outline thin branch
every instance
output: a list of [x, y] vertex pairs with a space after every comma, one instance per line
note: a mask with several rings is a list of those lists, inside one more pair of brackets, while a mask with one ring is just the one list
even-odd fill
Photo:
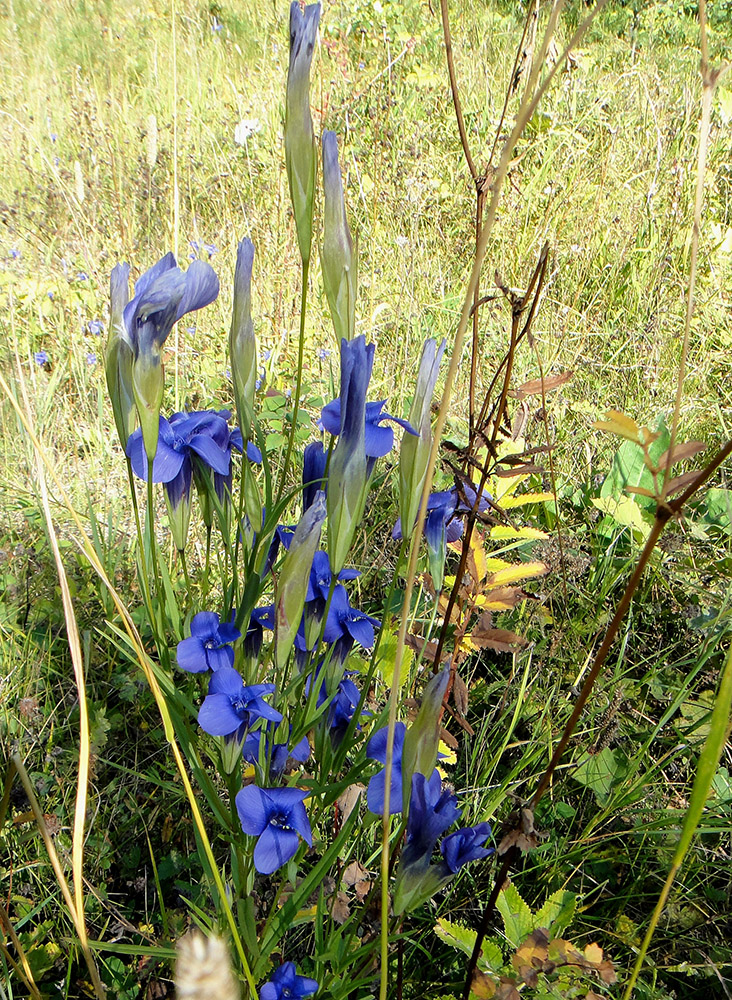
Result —
[[471, 155], [462, 110], [454, 64], [448, 6], [447, 0], [440, 0], [441, 14], [447, 63], [453, 102], [464, 155], [473, 180], [477, 185], [479, 177], [478, 171]]

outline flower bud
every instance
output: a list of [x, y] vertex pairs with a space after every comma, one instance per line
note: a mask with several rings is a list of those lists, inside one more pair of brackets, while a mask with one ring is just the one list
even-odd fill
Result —
[[416, 520], [427, 471], [428, 462], [432, 443], [430, 412], [433, 393], [445, 347], [445, 340], [438, 346], [436, 340], [429, 338], [424, 342], [415, 392], [409, 414], [409, 422], [418, 432], [418, 437], [406, 433], [401, 442], [399, 471], [400, 479], [400, 512], [403, 537], [410, 538]]
[[440, 732], [440, 724], [443, 701], [449, 677], [449, 666], [445, 668], [431, 678], [424, 690], [421, 707], [415, 719], [406, 732], [402, 756], [403, 807], [407, 810], [412, 786], [412, 776], [417, 773], [424, 775], [432, 775], [436, 765]]
[[234, 394], [239, 426], [245, 441], [250, 438], [254, 407], [255, 384], [257, 376], [256, 347], [251, 311], [251, 282], [254, 252], [254, 245], [251, 240], [245, 239], [239, 242], [234, 280], [233, 314], [229, 338], [229, 352]]
[[290, 15], [290, 57], [286, 93], [285, 143], [286, 166], [301, 256], [305, 264], [309, 263], [311, 250], [313, 206], [315, 189], [316, 161], [315, 141], [309, 99], [310, 70], [320, 15], [320, 3], [307, 6], [303, 13], [297, 0], [292, 1]]
[[351, 340], [355, 334], [355, 305], [357, 290], [357, 257], [349, 229], [346, 215], [341, 171], [338, 159], [337, 139], [334, 132], [326, 131], [322, 137], [324, 205], [323, 226], [323, 245], [321, 255], [323, 281], [337, 338]]
[[326, 515], [326, 506], [324, 497], [321, 492], [303, 515], [295, 531], [277, 583], [275, 606], [275, 661], [277, 668], [283, 668], [294, 642], [302, 615], [307, 591], [309, 576], [315, 552], [318, 547], [323, 522]]

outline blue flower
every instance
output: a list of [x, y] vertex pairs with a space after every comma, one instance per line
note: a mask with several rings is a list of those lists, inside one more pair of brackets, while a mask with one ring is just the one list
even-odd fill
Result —
[[[256, 870], [263, 874], [271, 874], [292, 858], [298, 850], [300, 836], [312, 847], [312, 832], [303, 802], [310, 793], [296, 788], [261, 788], [250, 784], [239, 791], [235, 800], [242, 828], [245, 834], [258, 837], [253, 857]], [[283, 985], [280, 992], [259, 993], [264, 999], [287, 996], [283, 990], [291, 987]]]
[[97, 356], [95, 352], [90, 352], [86, 354], [86, 362], [90, 367], [96, 365], [97, 361]]
[[[341, 742], [360, 702], [360, 693], [354, 682], [347, 677], [343, 677], [340, 681], [329, 707], [327, 721], [333, 743], [336, 748]], [[317, 699], [317, 707], [321, 707], [328, 699], [326, 684], [323, 680]], [[316, 674], [316, 685], [319, 678], [320, 670]], [[356, 723], [356, 729], [360, 729], [360, 723]], [[310, 690], [307, 684], [306, 691]]]
[[253, 609], [244, 639], [243, 645], [245, 656], [255, 659], [259, 656], [264, 636], [263, 629], [274, 630], [274, 604], [259, 608]]
[[262, 730], [255, 730], [247, 734], [241, 745], [242, 758], [253, 765], [259, 765], [262, 740], [264, 740], [264, 760], [270, 752], [270, 775], [275, 778], [282, 774], [286, 768], [289, 759], [302, 763], [307, 760], [310, 755], [310, 745], [306, 735], [290, 750], [288, 743], [280, 744], [273, 744], [270, 748], [270, 742]]
[[316, 350], [316, 355], [319, 360], [326, 360], [331, 354], [330, 349], [321, 347]]
[[[402, 754], [406, 732], [406, 724], [397, 722], [395, 727], [390, 791], [389, 798], [389, 812], [392, 814], [402, 812]], [[367, 790], [367, 805], [370, 812], [377, 814], [383, 814], [385, 802], [385, 770], [381, 770], [371, 778]], [[386, 765], [386, 757], [388, 728], [384, 727], [375, 733], [368, 742], [366, 749], [367, 757]]]
[[[173, 414], [169, 421], [160, 415], [158, 444], [153, 463], [152, 476], [153, 482], [161, 482], [170, 486], [170, 492], [177, 497], [186, 487], [190, 489], [192, 470], [192, 459], [194, 455], [207, 467], [224, 476], [228, 475], [230, 466], [231, 439], [226, 419], [229, 415], [228, 411], [203, 411], [190, 414], [183, 412]], [[147, 482], [148, 463], [141, 432], [139, 428], [130, 436], [126, 451], [136, 475]]]
[[[364, 443], [366, 456], [369, 460], [366, 473], [370, 475], [377, 458], [385, 456], [392, 449], [394, 442], [394, 432], [391, 427], [381, 426], [384, 421], [391, 421], [403, 427], [408, 433], [418, 436], [419, 432], [414, 429], [408, 421], [383, 412], [386, 401], [365, 403]], [[341, 431], [341, 399], [338, 398], [325, 406], [321, 413], [321, 425], [329, 433], [336, 437]]]
[[[325, 602], [328, 597], [332, 580], [332, 573], [327, 552], [318, 549], [314, 556], [309, 578], [308, 588], [305, 601], [312, 601], [316, 599], [320, 599]], [[337, 576], [337, 581], [348, 581], [358, 578], [361, 574], [356, 569], [343, 568]]]
[[443, 791], [440, 773], [435, 769], [429, 779], [419, 772], [412, 775], [411, 794], [407, 830], [407, 841], [402, 857], [402, 865], [406, 868], [427, 868], [438, 838], [462, 815], [455, 796], [450, 790]]
[[34, 353], [34, 361], [38, 366], [43, 367], [49, 363], [49, 356], [45, 349]]
[[268, 704], [264, 699], [264, 695], [273, 693], [276, 687], [272, 684], [262, 684], [245, 686], [241, 677], [236, 670], [228, 666], [223, 666], [211, 675], [208, 693], [201, 706], [198, 716], [198, 723], [204, 731], [215, 736], [227, 736], [253, 724], [257, 719], [262, 718], [272, 722], [282, 722], [282, 715]]
[[79, 281], [87, 281], [88, 279], [88, 275], [85, 271], [81, 271], [76, 273], [76, 279]]
[[181, 641], [177, 647], [177, 663], [180, 668], [189, 672], [205, 672], [209, 670], [216, 671], [224, 667], [233, 667], [234, 653], [231, 645], [242, 635], [232, 622], [221, 622], [219, 614], [211, 612], [198, 612], [191, 621], [191, 636]]
[[168, 253], [137, 280], [133, 298], [125, 305], [122, 315], [122, 333], [132, 351], [132, 380], [135, 399], [142, 428], [146, 451], [150, 457], [154, 457], [158, 436], [158, 417], [163, 394], [162, 347], [176, 321], [186, 314], [204, 307], [217, 297], [219, 290], [218, 278], [209, 264], [198, 260], [192, 262], [185, 273], [180, 270], [172, 253]]
[[304, 450], [303, 457], [303, 471], [302, 478], [303, 486], [302, 501], [304, 510], [311, 506], [318, 491], [326, 491], [326, 482], [324, 478], [327, 464], [327, 456], [322, 443], [318, 441], [309, 443]]
[[449, 873], [456, 873], [463, 866], [471, 861], [486, 857], [493, 853], [493, 849], [482, 846], [490, 835], [491, 831], [490, 823], [483, 822], [471, 827], [462, 829], [444, 838], [440, 846], [440, 850]]
[[10, 251], [10, 255], [11, 259], [15, 260], [19, 258], [21, 254], [20, 250], [16, 247], [12, 247]]
[[299, 1000], [316, 992], [319, 986], [316, 980], [306, 977], [296, 975], [296, 968], [294, 962], [287, 962], [280, 966], [274, 973], [271, 980], [264, 984], [259, 993], [261, 1000]]
[[95, 319], [90, 321], [87, 325], [89, 333], [95, 336], [101, 335], [103, 328], [103, 322], [99, 319]]

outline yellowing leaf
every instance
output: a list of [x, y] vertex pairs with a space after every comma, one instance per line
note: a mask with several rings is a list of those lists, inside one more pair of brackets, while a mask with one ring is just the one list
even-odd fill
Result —
[[497, 525], [490, 528], [490, 537], [499, 540], [506, 540], [529, 539], [533, 540], [540, 539], [545, 539], [550, 536], [541, 530], [527, 527], [516, 529], [509, 526]]
[[548, 570], [547, 565], [538, 561], [517, 564], [501, 570], [494, 574], [487, 582], [487, 586], [492, 587], [496, 587], [514, 583], [519, 581], [533, 578], [544, 575]]
[[511, 564], [505, 560], [495, 557], [488, 557], [486, 560], [486, 567], [487, 571], [494, 572], [509, 566]]
[[608, 514], [619, 524], [631, 528], [634, 534], [645, 540], [650, 532], [650, 526], [643, 518], [641, 510], [637, 503], [629, 495], [618, 500], [614, 497], [593, 498], [591, 503], [604, 513]]
[[517, 496], [508, 496], [503, 498], [501, 505], [504, 509], [516, 508], [530, 504], [551, 501], [555, 500], [553, 494], [549, 492], [540, 492], [538, 493], [528, 493]]
[[457, 756], [456, 751], [447, 746], [447, 744], [442, 740], [440, 740], [438, 746], [438, 763], [443, 766], [449, 766], [454, 765], [457, 761]]
[[641, 429], [637, 423], [632, 418], [621, 412], [616, 410], [610, 410], [605, 415], [605, 419], [596, 421], [595, 420], [594, 427], [601, 430], [605, 430], [637, 443], [641, 443]]

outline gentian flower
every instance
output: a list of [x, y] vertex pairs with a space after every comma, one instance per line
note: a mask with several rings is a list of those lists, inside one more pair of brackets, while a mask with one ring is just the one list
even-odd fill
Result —
[[402, 525], [406, 525], [409, 533], [417, 517], [426, 475], [432, 440], [430, 415], [431, 403], [442, 357], [445, 349], [445, 339], [438, 347], [436, 339], [428, 338], [423, 346], [416, 388], [409, 414], [410, 425], [418, 429], [417, 436], [403, 436], [400, 452], [400, 508]]
[[327, 502], [328, 522], [328, 549], [333, 572], [338, 573], [343, 567], [364, 507], [368, 483], [365, 432], [366, 393], [373, 366], [374, 346], [365, 344], [365, 337], [361, 335], [350, 341], [341, 340], [341, 389], [339, 401], [339, 416], [338, 441], [330, 459]]
[[259, 765], [262, 740], [264, 740], [264, 757], [266, 761], [267, 752], [271, 753], [270, 762], [270, 774], [274, 779], [285, 771], [288, 760], [292, 759], [298, 762], [305, 762], [310, 755], [310, 745], [306, 735], [290, 750], [289, 743], [269, 745], [269, 741], [263, 731], [259, 729], [254, 731], [248, 732], [241, 745], [241, 752], [244, 760], [254, 765]]
[[440, 851], [444, 859], [444, 866], [451, 875], [458, 872], [460, 868], [471, 861], [486, 857], [493, 853], [493, 849], [482, 846], [490, 835], [491, 831], [490, 823], [482, 822], [473, 827], [461, 829], [443, 839], [440, 846]]
[[100, 336], [102, 332], [103, 328], [103, 322], [99, 319], [96, 319], [89, 321], [87, 325], [89, 333], [95, 336]]
[[312, 223], [316, 170], [315, 141], [309, 99], [310, 71], [320, 16], [320, 3], [309, 5], [302, 12], [298, 0], [293, 0], [290, 11], [290, 56], [286, 92], [285, 143], [286, 166], [301, 256], [304, 263], [309, 264], [311, 251]]
[[[308, 602], [319, 599], [325, 602], [328, 597], [332, 580], [332, 576], [328, 554], [324, 550], [319, 550], [315, 553], [310, 573], [306, 598]], [[349, 581], [357, 578], [361, 575], [359, 571], [351, 568], [343, 568], [337, 576], [337, 581]]]
[[[292, 858], [298, 850], [300, 836], [312, 847], [311, 828], [303, 802], [309, 796], [309, 792], [294, 788], [260, 788], [255, 785], [244, 786], [237, 794], [235, 800], [243, 832], [249, 835], [258, 837], [253, 856], [254, 864], [257, 871], [264, 874], [271, 874]], [[270, 996], [285, 996], [288, 994], [278, 993]]]
[[322, 442], [312, 442], [304, 448], [303, 461], [303, 472], [302, 479], [303, 485], [302, 502], [304, 511], [310, 507], [318, 491], [326, 492], [326, 482], [324, 478], [327, 464], [327, 454], [324, 449]]
[[435, 769], [428, 780], [422, 773], [415, 773], [412, 777], [410, 803], [407, 828], [407, 841], [401, 860], [402, 869], [426, 870], [438, 839], [461, 815], [455, 795], [449, 790], [443, 791], [440, 773]]
[[[400, 425], [411, 435], [418, 436], [418, 433], [408, 421], [383, 412], [386, 401], [365, 403], [364, 443], [367, 460], [367, 478], [371, 475], [377, 458], [385, 456], [392, 449], [394, 442], [394, 432], [391, 427], [381, 426], [384, 421], [391, 421]], [[341, 416], [341, 399], [339, 398], [326, 405], [321, 412], [321, 425], [329, 433], [336, 437], [340, 432]]]
[[[389, 814], [402, 812], [402, 754], [406, 732], [406, 725], [398, 721], [395, 725], [391, 780], [389, 798]], [[386, 795], [385, 769], [371, 777], [367, 790], [367, 805], [370, 812], [383, 815]], [[366, 756], [386, 765], [388, 726], [376, 732], [369, 741], [366, 747]]]
[[374, 645], [374, 629], [380, 627], [380, 620], [351, 607], [345, 588], [339, 584], [334, 588], [324, 630], [324, 642], [335, 643], [334, 656], [344, 663], [355, 642], [368, 650]]
[[[360, 693], [354, 682], [347, 677], [340, 680], [334, 696], [330, 704], [327, 717], [327, 723], [333, 745], [337, 748], [342, 741], [353, 717], [360, 701]], [[321, 685], [317, 700], [317, 707], [321, 707], [328, 699], [326, 683], [324, 680]], [[320, 671], [317, 672], [315, 682], [317, 683]], [[361, 729], [360, 724], [356, 724], [356, 729]], [[305, 686], [307, 691], [310, 686]]]
[[326, 514], [326, 505], [322, 494], [318, 494], [315, 501], [304, 513], [294, 533], [278, 579], [275, 600], [276, 627], [275, 632], [275, 663], [278, 669], [282, 668], [292, 648], [298, 629], [304, 606], [312, 561], [320, 539], [321, 530]]
[[337, 339], [352, 339], [355, 334], [355, 306], [357, 290], [357, 258], [346, 215], [341, 171], [338, 159], [338, 147], [336, 134], [331, 131], [324, 131], [322, 140], [324, 208], [323, 217], [323, 243], [321, 255], [323, 282]]
[[263, 629], [274, 630], [274, 604], [253, 609], [244, 639], [243, 644], [245, 656], [255, 660], [259, 657], [263, 640]]
[[34, 353], [34, 361], [39, 367], [43, 367], [48, 364], [49, 360], [49, 356], [45, 350], [42, 350]]
[[204, 731], [215, 736], [227, 736], [240, 730], [242, 726], [250, 727], [259, 717], [274, 722], [282, 722], [282, 715], [268, 704], [264, 699], [264, 695], [273, 693], [276, 687], [272, 684], [262, 684], [245, 686], [239, 673], [231, 667], [225, 666], [216, 671], [211, 677], [208, 693], [201, 706], [198, 716], [198, 723]]
[[265, 983], [259, 992], [260, 1000], [299, 1000], [316, 992], [319, 986], [316, 980], [306, 977], [296, 975], [296, 968], [294, 962], [287, 962], [280, 966], [274, 973], [271, 980]]
[[[162, 416], [158, 417], [159, 435], [152, 471], [153, 482], [160, 482], [164, 484], [170, 524], [176, 546], [181, 551], [185, 548], [190, 512], [190, 494], [195, 459], [210, 469], [224, 482], [230, 471], [231, 437], [227, 423], [229, 411], [203, 411], [190, 414], [184, 412], [173, 414], [169, 422]], [[148, 477], [148, 453], [144, 444], [142, 428], [130, 434], [126, 450], [135, 474], [146, 482]]]
[[236, 408], [239, 422], [243, 434], [246, 438], [250, 438], [254, 409], [254, 397], [257, 368], [256, 363], [256, 345], [251, 314], [251, 283], [254, 254], [254, 245], [251, 240], [245, 239], [239, 242], [234, 280], [234, 293], [232, 322], [229, 337], [229, 352]]
[[189, 672], [205, 672], [209, 670], [216, 671], [224, 667], [233, 667], [234, 653], [231, 645], [242, 635], [233, 624], [233, 617], [231, 622], [221, 622], [219, 615], [212, 612], [198, 612], [191, 621], [191, 636], [181, 641], [177, 647], [177, 663], [180, 668]]
[[163, 391], [162, 347], [176, 321], [188, 313], [200, 309], [214, 300], [220, 291], [218, 279], [210, 264], [195, 260], [184, 274], [177, 266], [174, 256], [170, 252], [136, 281], [134, 297], [124, 307], [122, 315], [122, 334], [132, 351], [132, 385], [147, 454], [150, 459], [155, 457], [158, 439], [158, 420]]

